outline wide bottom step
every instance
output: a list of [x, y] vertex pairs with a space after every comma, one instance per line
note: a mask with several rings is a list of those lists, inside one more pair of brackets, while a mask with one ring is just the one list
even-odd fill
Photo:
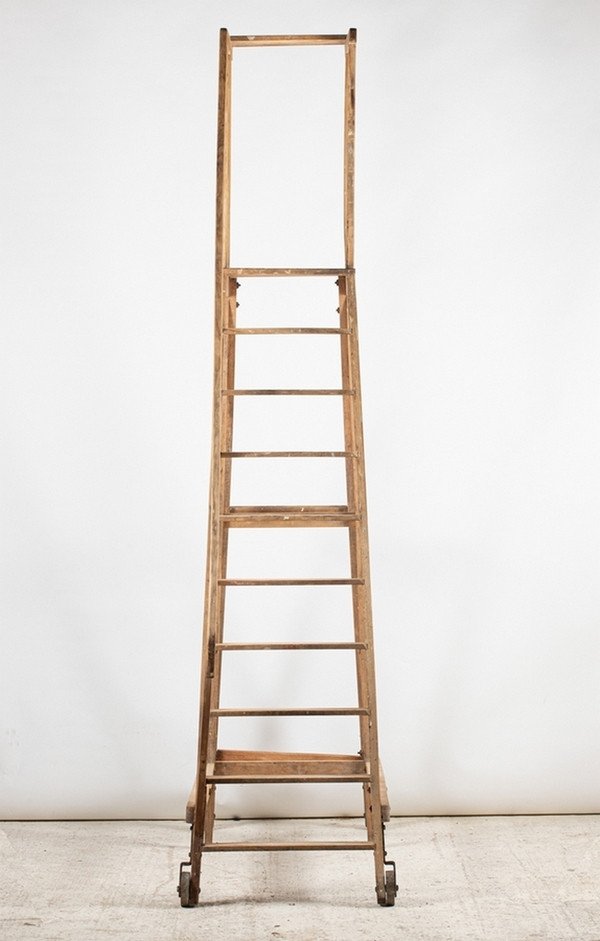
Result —
[[237, 784], [246, 777], [253, 780], [258, 776], [268, 778], [292, 777], [299, 780], [314, 778], [365, 777], [369, 775], [366, 761], [359, 755], [252, 751], [218, 750], [213, 768], [209, 770], [207, 780], [210, 784], [212, 778], [224, 780], [229, 779]]
[[[369, 770], [364, 759], [359, 755], [233, 750], [217, 750], [215, 763], [207, 766], [207, 784], [274, 783], [366, 783], [369, 779]], [[194, 784], [186, 808], [186, 821], [192, 824], [194, 817], [196, 788]]]
[[[361, 755], [232, 750], [217, 750], [215, 763], [207, 765], [207, 786], [226, 784], [291, 783], [368, 783], [372, 777], [370, 766]], [[380, 785], [382, 818], [389, 821], [390, 812], [385, 779], [380, 767], [379, 781]], [[194, 822], [196, 790], [195, 783], [186, 806], [186, 820], [189, 824]], [[370, 848], [370, 845], [361, 844], [361, 848]]]

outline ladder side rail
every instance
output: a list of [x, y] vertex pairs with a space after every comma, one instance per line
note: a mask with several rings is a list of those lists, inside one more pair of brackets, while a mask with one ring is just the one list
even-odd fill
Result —
[[[214, 713], [220, 703], [222, 656], [223, 629], [224, 625], [226, 592], [222, 588], [218, 594], [218, 607], [216, 613], [214, 636], [215, 646], [211, 652], [213, 660], [213, 677], [211, 687], [210, 718], [207, 748], [207, 767], [215, 763], [218, 737], [218, 717]], [[219, 329], [221, 340], [222, 356], [221, 387], [235, 385], [235, 335], [225, 333], [226, 327], [235, 328], [238, 282], [231, 278], [224, 278], [224, 286], [222, 312], [223, 321]], [[220, 409], [221, 423], [219, 438], [219, 457], [223, 450], [230, 451], [232, 447], [233, 433], [234, 397], [228, 397]], [[232, 466], [231, 459], [219, 460], [220, 481], [220, 522], [230, 510]], [[212, 784], [208, 787], [204, 842], [212, 842], [215, 815], [216, 785]], [[223, 526], [221, 532], [221, 538], [219, 546], [218, 579], [226, 578], [229, 531], [229, 526]]]
[[344, 111], [344, 236], [345, 264], [347, 269], [354, 267], [354, 187], [355, 165], [355, 85], [356, 63], [356, 29], [350, 29], [347, 35], [345, 45], [345, 88]]
[[191, 867], [189, 894], [193, 905], [198, 902], [202, 848], [205, 833], [206, 811], [206, 783], [211, 700], [212, 694], [212, 649], [215, 642], [215, 623], [223, 586], [219, 584], [218, 566], [223, 529], [220, 519], [220, 444], [223, 398], [220, 391], [222, 386], [222, 361], [221, 330], [223, 325], [225, 279], [223, 271], [229, 264], [230, 224], [231, 116], [231, 66], [232, 50], [228, 31], [222, 28], [220, 32], [217, 133], [215, 296], [213, 399], [212, 449], [210, 482], [209, 531], [207, 551], [207, 572], [205, 588], [205, 614], [202, 650], [200, 712], [195, 789], [195, 800], [190, 851]]
[[[364, 455], [358, 452], [355, 430], [354, 399], [344, 399], [343, 415], [345, 448], [349, 451], [357, 454], [357, 460], [346, 459], [346, 478], [347, 500], [349, 510], [359, 515], [360, 499], [358, 490], [356, 469], [358, 464], [364, 460]], [[367, 645], [362, 619], [358, 583], [352, 589], [352, 604], [354, 636], [357, 645], [355, 660], [357, 689], [359, 705], [367, 707], [369, 702], [365, 656]], [[339, 278], [339, 300], [340, 326], [348, 332], [341, 335], [341, 358], [342, 382], [345, 387], [354, 381], [351, 377], [350, 338], [347, 291], [347, 278]], [[358, 579], [360, 571], [358, 560], [359, 547], [356, 523], [348, 528], [351, 575], [352, 579]], [[360, 716], [359, 724], [361, 752], [369, 768], [371, 767], [371, 752], [369, 730], [369, 716]], [[369, 839], [373, 839], [373, 819], [370, 784], [366, 783], [363, 787], [364, 797], [364, 813]]]
[[376, 888], [379, 900], [386, 897], [384, 830], [383, 825], [376, 697], [376, 684], [373, 637], [373, 624], [368, 535], [368, 522], [361, 393], [355, 284], [354, 273], [347, 277], [347, 299], [348, 325], [351, 330], [348, 343], [351, 379], [356, 389], [356, 394], [352, 401], [353, 431], [356, 448], [363, 458], [355, 463], [354, 474], [360, 520], [356, 525], [356, 555], [360, 584], [356, 587], [360, 609], [361, 639], [367, 639], [368, 647], [361, 655], [364, 665], [364, 673], [369, 712], [368, 731], [368, 747], [371, 777], [370, 790], [373, 831], [372, 835], [375, 845]]
[[[361, 377], [352, 368], [351, 346], [356, 325], [349, 313], [348, 304], [348, 274], [353, 272], [355, 262], [354, 245], [355, 140], [356, 106], [355, 96], [356, 74], [356, 29], [350, 29], [345, 44], [344, 148], [344, 195], [344, 245], [346, 273], [338, 279], [339, 295], [340, 328], [348, 332], [341, 336], [342, 370], [342, 386], [356, 389]], [[360, 421], [360, 400], [343, 398], [345, 449], [357, 454], [357, 461], [346, 460], [347, 503], [349, 511], [362, 515], [363, 510], [358, 481], [359, 467], [364, 468], [365, 454], [356, 434], [357, 416]], [[373, 640], [367, 636], [361, 604], [363, 588], [357, 585], [352, 587], [352, 600], [355, 641], [365, 646]], [[368, 675], [366, 659], [367, 653], [365, 648], [356, 650], [356, 676], [359, 705], [369, 705]], [[364, 524], [360, 521], [349, 527], [349, 546], [352, 577], [357, 579], [361, 576], [359, 528]], [[372, 769], [372, 743], [369, 731], [370, 717], [360, 716], [360, 731], [361, 751], [370, 770]], [[370, 782], [363, 786], [365, 822], [370, 840], [374, 839], [374, 817]]]

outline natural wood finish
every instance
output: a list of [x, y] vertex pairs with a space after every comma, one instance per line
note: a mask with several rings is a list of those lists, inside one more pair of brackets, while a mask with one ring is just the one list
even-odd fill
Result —
[[364, 759], [358, 755], [344, 755], [262, 752], [241, 752], [227, 751], [218, 753], [211, 779], [223, 778], [233, 783], [243, 783], [245, 776], [269, 778], [276, 782], [283, 778], [292, 779], [300, 784], [306, 775], [312, 779], [319, 779], [324, 783], [333, 780], [348, 779], [352, 782], [359, 774], [363, 780], [368, 778]]
[[197, 783], [195, 779], [186, 804], [185, 819], [186, 823], [193, 824], [196, 805], [196, 799]]
[[233, 643], [229, 642], [215, 645], [219, 649], [233, 651], [252, 651], [275, 650], [349, 650], [366, 649], [366, 644], [353, 642], [299, 642], [295, 643], [291, 642], [243, 643]]
[[305, 779], [318, 780], [324, 783], [344, 780], [354, 781], [359, 775], [361, 780], [366, 780], [368, 776], [365, 761], [360, 755], [344, 755], [309, 753], [249, 752], [228, 750], [217, 752], [216, 760], [210, 774], [210, 780], [222, 783], [243, 783], [251, 778], [255, 783], [259, 778], [265, 782], [269, 780], [276, 782], [285, 780], [289, 783], [300, 783]]
[[346, 506], [232, 506], [229, 511], [221, 516], [222, 521], [229, 527], [308, 527], [313, 526], [317, 527], [348, 526], [351, 522], [355, 522], [360, 518], [357, 514], [349, 513]]
[[312, 46], [331, 45], [345, 45], [348, 36], [335, 34], [325, 35], [297, 34], [297, 35], [291, 34], [289, 35], [259, 35], [255, 36], [245, 35], [237, 35], [231, 36], [231, 43], [233, 47], [254, 46], [291, 46], [308, 45]]
[[307, 513], [319, 513], [345, 515], [348, 511], [348, 505], [257, 505], [255, 506], [230, 506], [229, 511], [230, 514], [262, 513], [280, 513], [284, 514]]
[[222, 411], [222, 398], [218, 392], [223, 385], [222, 367], [221, 329], [225, 319], [225, 286], [223, 270], [229, 263], [230, 227], [231, 73], [231, 46], [228, 31], [222, 28], [220, 32], [217, 139], [215, 290], [212, 457], [209, 507], [203, 638], [201, 666], [200, 714], [199, 721], [195, 794], [191, 844], [190, 903], [198, 901], [200, 881], [202, 846], [212, 829], [211, 807], [206, 804], [206, 780], [209, 746], [213, 749], [216, 731], [210, 722], [210, 704], [216, 694], [213, 686], [214, 670], [211, 653], [216, 637], [216, 624], [220, 601], [217, 579], [223, 556], [221, 537], [223, 528], [218, 519], [223, 481], [220, 466]]
[[314, 716], [359, 716], [368, 714], [368, 709], [360, 707], [321, 707], [323, 708], [289, 709], [225, 709], [211, 710], [212, 714], [225, 717], [289, 716], [303, 716], [307, 717]]
[[339, 851], [374, 850], [374, 843], [370, 841], [343, 841], [307, 842], [297, 843], [278, 843], [274, 842], [258, 843], [229, 842], [204, 844], [203, 852], [243, 852], [314, 851], [323, 851], [328, 850]]
[[[355, 780], [357, 775], [361, 775], [360, 781], [368, 778], [365, 761], [360, 755], [346, 755], [315, 753], [303, 753], [227, 750], [218, 750], [214, 762], [209, 768], [207, 779], [213, 782], [219, 778], [223, 778], [217, 783], [246, 783], [248, 775], [252, 775], [255, 783], [258, 776], [263, 779], [269, 778], [275, 782], [288, 778], [287, 783], [301, 783], [309, 774], [311, 779], [319, 778], [324, 783], [332, 782], [332, 775], [343, 776], [351, 781]], [[196, 788], [194, 784], [186, 806], [186, 822], [192, 823], [195, 806], [195, 796]]]
[[225, 328], [223, 332], [227, 334], [246, 335], [338, 335], [348, 332], [339, 328], [294, 327], [286, 328]]
[[235, 587], [256, 586], [342, 586], [364, 584], [364, 580], [352, 578], [332, 579], [230, 579], [222, 578], [217, 580], [220, 585]]
[[348, 34], [346, 44], [344, 127], [344, 226], [345, 260], [347, 268], [352, 268], [354, 264], [354, 200], [355, 144], [355, 80], [356, 58], [356, 29], [351, 29]]
[[355, 452], [341, 451], [239, 451], [235, 452], [231, 451], [224, 451], [220, 453], [222, 458], [353, 458], [357, 456]]
[[[192, 824], [189, 901], [193, 906], [198, 900], [203, 852], [322, 850], [371, 850], [374, 855], [377, 898], [383, 904], [390, 904], [386, 883], [383, 821], [389, 818], [389, 802], [378, 750], [363, 432], [354, 268], [355, 29], [344, 35], [229, 36], [227, 29], [220, 32], [217, 156], [214, 349], [212, 450], [198, 740], [196, 779], [186, 807], [186, 820]], [[345, 46], [343, 243], [344, 268], [235, 268], [230, 266], [231, 137], [232, 47], [246, 46], [339, 44]], [[353, 783], [363, 788], [366, 841], [251, 843], [213, 841], [217, 786], [230, 783], [339, 783]], [[353, 651], [357, 684], [357, 705], [344, 707], [258, 709], [223, 708], [220, 699], [222, 660], [232, 651], [259, 653], [266, 650], [334, 652]], [[246, 586], [348, 586], [352, 597], [353, 639], [344, 641], [294, 642], [229, 642], [224, 632], [227, 589]], [[350, 573], [343, 578], [230, 578], [227, 569], [229, 530], [235, 527], [345, 526], [349, 535]], [[342, 396], [344, 443], [342, 451], [233, 451], [234, 412], [237, 396]], [[328, 335], [339, 336], [342, 380], [340, 389], [238, 389], [234, 380], [237, 336]], [[233, 458], [340, 458], [346, 462], [346, 505], [231, 506]], [[239, 280], [246, 277], [335, 277], [339, 299], [339, 324], [334, 327], [238, 327], [236, 314]], [[358, 723], [361, 750], [357, 755], [218, 749], [219, 723], [222, 718], [267, 717], [351, 717]]]
[[227, 388], [220, 391], [223, 396], [351, 396], [355, 394], [355, 389], [231, 389]]
[[[324, 771], [312, 774], [310, 766], [307, 762], [297, 773], [271, 773], [266, 770], [253, 772], [247, 768], [243, 768], [238, 773], [212, 774], [207, 775], [207, 781], [214, 784], [256, 784], [279, 783], [291, 784], [296, 783], [362, 783], [370, 781], [370, 775], [366, 773], [329, 773]], [[261, 764], [257, 762], [257, 768]]]
[[[216, 756], [217, 761], [221, 762], [248, 761], [284, 762], [315, 761], [330, 761], [334, 760], [353, 761], [362, 761], [361, 755], [352, 754], [342, 754], [315, 752], [293, 752], [244, 750], [232, 749], [219, 749]], [[364, 771], [364, 761], [361, 767]]]
[[342, 274], [348, 273], [348, 268], [324, 268], [320, 269], [316, 268], [225, 268], [224, 274], [234, 277], [299, 277], [322, 276], [336, 277]]
[[391, 818], [391, 811], [387, 787], [385, 776], [380, 762], [379, 767], [379, 779], [381, 803], [382, 820], [387, 823]]
[[238, 513], [232, 514], [223, 514], [220, 519], [230, 528], [308, 528], [312, 527], [319, 528], [344, 527], [360, 519], [357, 514], [299, 513]]

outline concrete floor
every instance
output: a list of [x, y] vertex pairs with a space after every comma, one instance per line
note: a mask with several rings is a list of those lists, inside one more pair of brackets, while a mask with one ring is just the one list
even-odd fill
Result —
[[[176, 893], [178, 864], [188, 853], [188, 829], [183, 823], [167, 821], [105, 822], [12, 822], [0, 824], [0, 940], [5, 941], [92, 941], [117, 938], [148, 941], [221, 941], [347, 941], [351, 939], [432, 941], [600, 941], [600, 815], [528, 817], [396, 818], [387, 828], [388, 855], [397, 861], [400, 890], [395, 908], [379, 908], [375, 899], [371, 853], [322, 853], [222, 854], [205, 857], [201, 907], [181, 910]], [[362, 821], [342, 819], [333, 821], [320, 820], [220, 822], [221, 839], [363, 839]]]

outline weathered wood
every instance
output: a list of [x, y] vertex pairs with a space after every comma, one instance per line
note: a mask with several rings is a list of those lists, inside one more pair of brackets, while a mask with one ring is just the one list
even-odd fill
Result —
[[348, 272], [348, 268], [225, 268], [224, 274], [234, 277], [298, 277], [321, 276], [337, 277]]
[[360, 518], [357, 514], [349, 513], [346, 506], [314, 506], [231, 506], [229, 511], [221, 516], [222, 521], [229, 527], [311, 527], [346, 526]]
[[223, 717], [257, 717], [261, 716], [270, 717], [285, 716], [289, 717], [334, 716], [353, 716], [368, 715], [368, 709], [360, 707], [320, 707], [322, 708], [258, 709], [239, 709], [231, 708], [211, 710], [212, 714]]
[[234, 389], [226, 388], [221, 390], [222, 396], [351, 396], [355, 394], [355, 389]]
[[[368, 849], [374, 852], [377, 895], [379, 902], [391, 905], [386, 879], [382, 821], [389, 818], [389, 800], [378, 751], [364, 453], [354, 271], [354, 174], [356, 30], [340, 35], [234, 36], [222, 29], [220, 36], [217, 159], [213, 413], [211, 473], [201, 677], [201, 699], [196, 777], [186, 808], [186, 818], [192, 825], [189, 902], [197, 903], [202, 852]], [[343, 213], [344, 268], [235, 268], [230, 266], [231, 142], [231, 63], [233, 46], [345, 45]], [[217, 786], [228, 783], [328, 783], [352, 782], [363, 787], [367, 841], [347, 842], [216, 843], [212, 840]], [[232, 651], [267, 651], [353, 651], [356, 665], [357, 706], [346, 707], [260, 709], [222, 708], [220, 700], [222, 657]], [[239, 586], [346, 586], [351, 587], [354, 635], [352, 641], [284, 642], [229, 643], [223, 635], [226, 588]], [[346, 526], [349, 535], [350, 574], [342, 578], [229, 578], [227, 570], [229, 530], [233, 527], [276, 527], [280, 526]], [[344, 441], [343, 450], [317, 451], [233, 451], [234, 404], [237, 396], [342, 396]], [[236, 389], [235, 358], [237, 336], [332, 335], [340, 339], [342, 380], [340, 389]], [[230, 506], [233, 458], [339, 458], [345, 460], [347, 500], [346, 505]], [[238, 277], [334, 277], [338, 286], [340, 321], [336, 327], [238, 327], [236, 320]], [[359, 755], [229, 750], [218, 749], [219, 720], [226, 717], [357, 717], [361, 747]]]
[[391, 819], [391, 811], [385, 775], [380, 761], [379, 766], [379, 777], [382, 821], [387, 822]]
[[[207, 782], [214, 783], [266, 783], [270, 782], [301, 783], [308, 780], [317, 783], [365, 781], [369, 779], [364, 760], [360, 755], [345, 755], [314, 753], [295, 753], [219, 750], [216, 754], [216, 761], [207, 769]], [[196, 789], [194, 784], [186, 806], [186, 822], [193, 823]]]
[[347, 332], [338, 328], [295, 327], [279, 328], [255, 328], [237, 328], [235, 329], [225, 328], [223, 332], [227, 334], [246, 335], [338, 335]]
[[222, 514], [221, 519], [228, 528], [325, 528], [345, 527], [361, 518], [355, 514], [297, 513], [248, 513]]
[[370, 841], [342, 841], [314, 842], [304, 841], [300, 843], [267, 842], [259, 843], [230, 842], [208, 843], [203, 846], [203, 852], [242, 852], [315, 851], [324, 851], [328, 850], [339, 851], [374, 850], [374, 843]]
[[333, 760], [350, 761], [362, 761], [361, 756], [356, 754], [345, 754], [314, 752], [292, 752], [253, 750], [219, 749], [216, 756], [219, 762], [247, 761], [290, 762], [296, 762], [304, 760], [311, 761], [329, 761]]
[[190, 792], [186, 806], [185, 819], [186, 823], [193, 824], [196, 804], [196, 795], [197, 785], [195, 779], [194, 783]]
[[222, 497], [221, 449], [222, 405], [224, 401], [218, 393], [226, 380], [223, 374], [222, 331], [226, 317], [226, 288], [223, 270], [229, 263], [230, 241], [231, 102], [231, 63], [232, 51], [228, 30], [221, 29], [220, 34], [217, 133], [217, 169], [216, 192], [214, 348], [212, 445], [205, 590], [200, 692], [200, 707], [195, 785], [195, 795], [190, 854], [191, 863], [190, 884], [190, 899], [193, 904], [198, 900], [203, 842], [212, 831], [211, 804], [207, 807], [206, 796], [206, 779], [209, 749], [213, 749], [216, 736], [215, 723], [211, 725], [210, 706], [218, 697], [218, 685], [213, 686], [214, 666], [211, 660], [211, 650], [215, 642], [216, 623], [222, 604], [223, 587], [217, 584], [224, 553], [222, 542], [224, 528], [219, 519]]
[[233, 47], [254, 46], [291, 46], [308, 45], [312, 46], [331, 45], [345, 45], [348, 36], [334, 34], [322, 35], [308, 34], [288, 35], [231, 35], [231, 43]]
[[356, 29], [351, 29], [348, 34], [346, 45], [344, 124], [344, 230], [345, 260], [347, 268], [351, 268], [354, 264], [354, 186], [355, 164], [355, 79], [356, 57]]
[[207, 781], [215, 784], [254, 784], [283, 783], [287, 784], [302, 783], [306, 784], [313, 783], [364, 783], [370, 781], [370, 775], [366, 773], [355, 773], [341, 774], [323, 772], [312, 774], [308, 768], [304, 768], [296, 773], [253, 773], [248, 770], [242, 770], [238, 773], [212, 774], [207, 776]]
[[235, 587], [258, 586], [342, 586], [364, 584], [364, 580], [360, 579], [347, 578], [337, 579], [232, 579], [222, 578], [218, 580], [220, 585]]
[[237, 643], [227, 642], [216, 645], [218, 649], [230, 651], [252, 651], [275, 650], [347, 650], [366, 649], [366, 644], [353, 642], [293, 642]]
[[338, 755], [334, 754], [236, 751], [217, 751], [214, 769], [211, 773], [211, 780], [226, 779], [232, 783], [243, 783], [246, 777], [269, 779], [276, 781], [286, 778], [302, 781], [305, 777], [322, 779], [325, 783], [333, 778], [355, 780], [358, 775], [364, 781], [367, 776], [365, 761], [360, 755]]
[[358, 455], [354, 452], [342, 451], [235, 451], [224, 451], [220, 453], [222, 458], [303, 458], [307, 457], [314, 458], [354, 458]]
[[230, 514], [243, 513], [259, 513], [263, 512], [268, 513], [312, 513], [345, 514], [349, 511], [347, 505], [255, 505], [251, 506], [232, 506], [228, 509]]

